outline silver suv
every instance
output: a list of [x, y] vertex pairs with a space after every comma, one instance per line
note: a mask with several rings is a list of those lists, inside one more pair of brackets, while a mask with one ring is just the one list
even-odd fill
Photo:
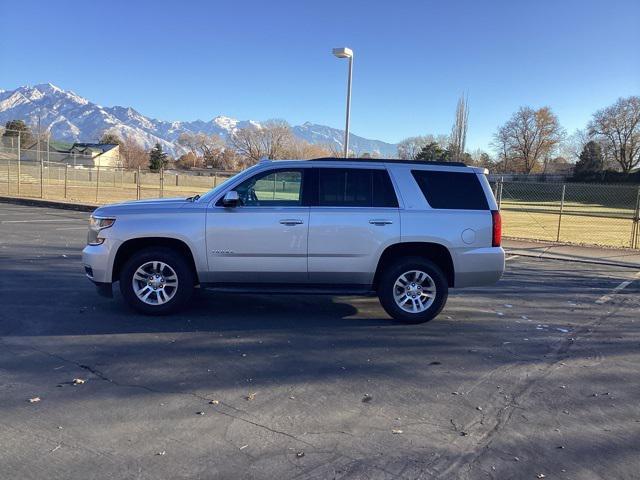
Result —
[[395, 319], [411, 323], [423, 323], [435, 317], [445, 305], [449, 288], [487, 285], [498, 281], [504, 270], [500, 215], [484, 170], [454, 163], [327, 158], [309, 161], [263, 161], [233, 177], [200, 197], [134, 201], [98, 208], [91, 216], [87, 247], [82, 251], [85, 273], [103, 295], [112, 296], [112, 282], [119, 281], [121, 294], [131, 307], [146, 314], [167, 314], [185, 306], [195, 287], [237, 293], [336, 294], [377, 294], [385, 311]]

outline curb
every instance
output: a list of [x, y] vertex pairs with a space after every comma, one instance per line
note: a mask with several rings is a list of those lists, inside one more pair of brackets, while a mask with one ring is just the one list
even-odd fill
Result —
[[590, 264], [628, 268], [636, 270], [640, 270], [640, 264], [628, 263], [612, 262], [604, 260], [577, 258], [571, 258], [564, 256], [548, 255], [543, 253], [537, 254], [519, 252], [518, 250], [505, 250], [508, 255], [513, 255], [521, 257], [535, 258], [541, 260], [550, 260], [570, 262], [575, 263]]
[[54, 208], [78, 211], [92, 212], [99, 207], [94, 205], [74, 203], [69, 203], [51, 200], [15, 197], [0, 196], [0, 202], [18, 205], [34, 206]]

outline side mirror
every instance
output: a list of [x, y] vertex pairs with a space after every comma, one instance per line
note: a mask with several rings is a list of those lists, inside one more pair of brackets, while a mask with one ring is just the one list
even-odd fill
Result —
[[240, 201], [239, 196], [237, 191], [233, 190], [232, 191], [228, 191], [225, 195], [222, 202], [225, 207], [236, 207], [239, 205]]

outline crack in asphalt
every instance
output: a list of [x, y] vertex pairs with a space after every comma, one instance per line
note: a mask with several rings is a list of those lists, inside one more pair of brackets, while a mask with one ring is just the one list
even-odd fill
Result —
[[[540, 373], [534, 377], [529, 375], [520, 388], [509, 394], [509, 398], [505, 405], [497, 410], [494, 424], [475, 444], [476, 453], [472, 458], [465, 461], [466, 454], [452, 463], [443, 471], [437, 474], [437, 478], [445, 478], [464, 461], [467, 475], [471, 475], [472, 470], [489, 450], [496, 436], [507, 424], [521, 401], [536, 384], [553, 373], [557, 366], [569, 357], [569, 352], [577, 337], [587, 338], [592, 335], [600, 324], [615, 314], [625, 305], [624, 301], [614, 309], [594, 318], [594, 320], [575, 329], [573, 336], [562, 341], [552, 353], [554, 358], [542, 370], [538, 369]], [[452, 418], [451, 423], [456, 431], [460, 431]], [[485, 415], [483, 412], [481, 424], [484, 424]], [[491, 475], [490, 473], [483, 470], [484, 473]]]
[[[193, 392], [186, 392], [159, 390], [140, 384], [127, 384], [118, 382], [111, 378], [101, 371], [95, 368], [30, 345], [22, 345], [42, 354], [49, 356], [58, 360], [72, 364], [84, 370], [88, 371], [100, 379], [118, 387], [127, 388], [138, 388], [154, 394], [175, 395], [191, 396], [203, 401], [209, 402], [212, 399]], [[314, 445], [287, 432], [273, 428], [246, 418], [241, 417], [218, 409], [213, 409], [214, 412], [219, 414], [254, 426], [266, 430], [275, 434], [285, 436], [309, 447], [316, 448]], [[220, 401], [221, 405], [234, 410], [246, 413], [225, 402]], [[6, 346], [4, 339], [0, 339]]]

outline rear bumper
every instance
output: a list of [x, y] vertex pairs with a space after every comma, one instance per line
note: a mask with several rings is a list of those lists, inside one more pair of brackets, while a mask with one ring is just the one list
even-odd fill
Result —
[[465, 249], [455, 252], [455, 288], [490, 285], [496, 283], [501, 277], [505, 268], [505, 251], [500, 247], [489, 247], [485, 248]]

